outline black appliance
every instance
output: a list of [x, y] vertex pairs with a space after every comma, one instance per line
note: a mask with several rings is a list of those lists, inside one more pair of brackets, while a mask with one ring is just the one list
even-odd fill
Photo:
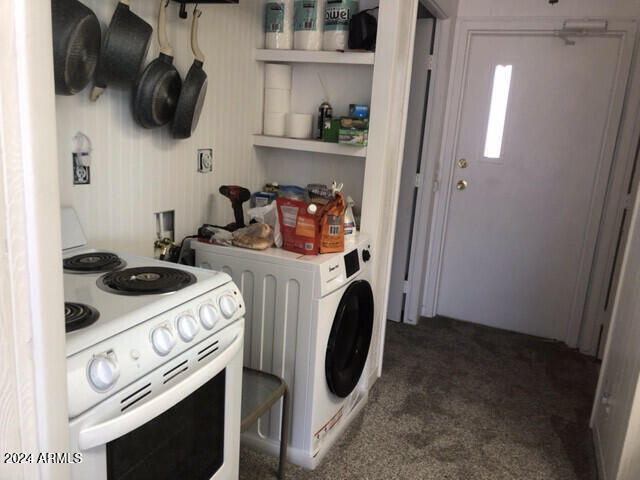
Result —
[[350, 21], [349, 36], [349, 48], [356, 50], [365, 50], [374, 51], [376, 46], [377, 26], [377, 19], [369, 12], [376, 9], [369, 9], [353, 14]]

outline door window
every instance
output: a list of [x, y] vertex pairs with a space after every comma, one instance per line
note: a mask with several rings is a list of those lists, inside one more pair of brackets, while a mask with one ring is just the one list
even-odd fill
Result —
[[497, 65], [495, 68], [487, 128], [484, 151], [484, 158], [499, 159], [501, 155], [503, 133], [504, 131], [508, 100], [511, 81], [512, 65]]

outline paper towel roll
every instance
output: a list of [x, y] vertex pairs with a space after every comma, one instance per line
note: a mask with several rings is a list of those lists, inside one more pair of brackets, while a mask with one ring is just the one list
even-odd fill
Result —
[[291, 71], [291, 65], [266, 63], [265, 66], [265, 89], [270, 88], [286, 90], [291, 90], [292, 80]]
[[312, 114], [290, 113], [286, 115], [286, 137], [306, 139], [307, 138], [311, 138], [312, 132]]
[[329, 51], [343, 51], [348, 48], [349, 27], [351, 16], [358, 11], [358, 0], [327, 0], [325, 9], [323, 41], [323, 49]]
[[265, 113], [287, 113], [290, 111], [291, 95], [291, 91], [289, 90], [266, 88], [265, 91], [265, 107], [264, 109]]
[[325, 0], [296, 0], [295, 4], [294, 25], [294, 48], [298, 50], [322, 50]]
[[287, 113], [265, 113], [263, 121], [263, 135], [280, 136], [284, 136], [286, 131], [286, 121]]
[[328, 51], [345, 51], [348, 46], [348, 41], [349, 31], [333, 30], [330, 31], [325, 31], [323, 35], [323, 50]]
[[291, 49], [293, 45], [293, 24], [295, 5], [293, 0], [282, 0], [278, 1], [267, 1], [265, 7], [265, 48], [270, 49]]

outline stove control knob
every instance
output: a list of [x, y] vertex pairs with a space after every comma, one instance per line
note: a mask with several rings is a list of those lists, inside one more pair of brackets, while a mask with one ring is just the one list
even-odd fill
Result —
[[184, 315], [179, 317], [177, 321], [177, 329], [180, 336], [185, 342], [190, 342], [198, 334], [199, 328], [197, 321], [190, 315]]
[[152, 344], [155, 350], [159, 355], [164, 356], [168, 354], [172, 349], [176, 342], [174, 336], [169, 328], [165, 326], [160, 326], [153, 330], [151, 338]]
[[368, 262], [371, 258], [371, 254], [369, 250], [366, 249], [362, 251], [362, 258], [364, 262]]
[[90, 362], [88, 368], [88, 377], [91, 384], [97, 391], [104, 392], [114, 385], [120, 374], [117, 362], [113, 353], [104, 353], [95, 356]]
[[230, 294], [225, 294], [220, 297], [219, 302], [220, 309], [224, 316], [228, 319], [234, 315], [237, 310], [237, 304], [234, 298]]
[[218, 321], [218, 315], [215, 309], [212, 305], [208, 304], [203, 304], [199, 309], [200, 321], [204, 328], [208, 330], [212, 329]]

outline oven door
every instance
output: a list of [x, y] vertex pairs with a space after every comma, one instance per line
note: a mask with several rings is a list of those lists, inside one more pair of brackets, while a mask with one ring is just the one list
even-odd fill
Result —
[[239, 320], [214, 336], [220, 348], [203, 358], [202, 343], [208, 343], [209, 339], [183, 353], [70, 422], [71, 448], [83, 453], [83, 461], [72, 466], [72, 479], [77, 480], [150, 480], [186, 478], [191, 480], [234, 479], [238, 477], [241, 391], [242, 379], [242, 353], [244, 321]]

